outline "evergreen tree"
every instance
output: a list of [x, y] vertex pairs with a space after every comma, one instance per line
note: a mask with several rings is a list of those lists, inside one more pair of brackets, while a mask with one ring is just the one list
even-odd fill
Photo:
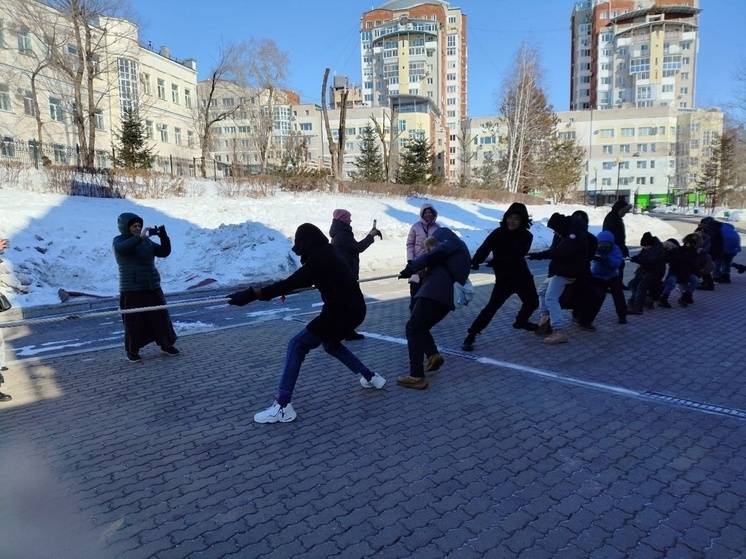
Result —
[[431, 146], [424, 137], [417, 137], [408, 141], [400, 157], [400, 165], [397, 171], [397, 182], [401, 184], [409, 184], [426, 183], [432, 178], [432, 163]]
[[125, 118], [122, 122], [122, 127], [118, 137], [119, 141], [119, 145], [115, 147], [114, 164], [119, 167], [131, 168], [150, 169], [153, 158], [152, 148], [146, 145], [145, 140], [146, 136], [143, 122], [139, 119], [137, 114], [133, 111], [128, 111]]
[[385, 182], [385, 176], [382, 158], [378, 150], [378, 139], [372, 126], [369, 123], [362, 131], [361, 154], [355, 160], [353, 164], [356, 170], [350, 173], [351, 178], [356, 181], [373, 182]]
[[563, 203], [575, 189], [583, 174], [585, 159], [585, 151], [572, 140], [561, 139], [555, 132], [550, 140], [539, 153], [541, 182], [543, 186], [542, 191], [556, 203]]

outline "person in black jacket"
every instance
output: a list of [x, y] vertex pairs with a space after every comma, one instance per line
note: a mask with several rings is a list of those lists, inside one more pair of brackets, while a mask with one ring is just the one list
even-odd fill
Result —
[[567, 321], [562, 310], [559, 299], [567, 286], [575, 282], [577, 278], [587, 273], [588, 264], [587, 255], [587, 241], [583, 232], [576, 221], [570, 217], [555, 212], [548, 220], [547, 227], [553, 230], [555, 234], [551, 247], [545, 251], [527, 255], [530, 260], [549, 259], [548, 279], [540, 291], [540, 307], [541, 317], [536, 333], [540, 335], [548, 335], [543, 341], [548, 344], [566, 343], [569, 339], [562, 329]]
[[477, 270], [491, 252], [492, 258], [490, 263], [495, 275], [495, 284], [488, 302], [470, 326], [462, 347], [464, 351], [472, 351], [475, 339], [487, 326], [499, 309], [511, 295], [516, 294], [521, 301], [522, 305], [513, 324], [513, 328], [534, 331], [538, 326], [528, 320], [538, 307], [539, 302], [534, 280], [525, 259], [531, 247], [533, 236], [530, 231], [531, 223], [526, 206], [521, 203], [513, 203], [505, 213], [499, 227], [491, 232], [475, 253], [471, 261], [472, 269]]
[[591, 272], [591, 265], [598, 247], [598, 238], [589, 231], [589, 215], [580, 209], [571, 214], [571, 218], [577, 229], [586, 236], [586, 254], [588, 264], [584, 274], [580, 275], [573, 284], [567, 286], [561, 298], [562, 308], [572, 308], [573, 321], [583, 330], [596, 331], [592, 325], [592, 321], [589, 317], [596, 314], [593, 310], [596, 306], [601, 304], [605, 295], [593, 280]]
[[[359, 242], [355, 240], [351, 226], [351, 214], [348, 210], [342, 209], [336, 209], [333, 213], [333, 218], [329, 233], [332, 245], [338, 252], [350, 269], [356, 281], [359, 280], [359, 255], [372, 245], [376, 236], [382, 235], [375, 227]], [[352, 341], [364, 339], [363, 335], [353, 331], [345, 337], [345, 340]]]
[[251, 288], [229, 295], [229, 304], [243, 306], [256, 299], [267, 301], [301, 288], [315, 287], [319, 290], [323, 303], [322, 312], [289, 342], [285, 364], [275, 402], [267, 409], [254, 415], [254, 420], [259, 423], [291, 422], [298, 416], [291, 404], [293, 391], [303, 362], [309, 351], [322, 345], [325, 351], [337, 359], [352, 371], [361, 375], [360, 382], [364, 388], [384, 388], [385, 379], [365, 366], [359, 359], [342, 344], [341, 340], [363, 322], [366, 314], [366, 305], [360, 288], [347, 265], [328, 241], [320, 229], [310, 223], [303, 223], [296, 231], [293, 252], [300, 256], [302, 266], [288, 278], [261, 288]]
[[700, 240], [696, 235], [690, 234], [686, 236], [682, 247], [676, 239], [669, 239], [663, 244], [665, 261], [668, 265], [668, 273], [665, 280], [658, 306], [662, 308], [671, 308], [668, 298], [677, 284], [682, 294], [678, 303], [683, 307], [693, 303], [693, 293], [698, 283], [697, 270], [701, 263], [698, 251]]
[[[614, 236], [617, 245], [622, 251], [624, 257], [628, 258], [630, 254], [626, 242], [626, 232], [623, 218], [632, 206], [628, 204], [625, 197], [619, 197], [612, 207], [610, 212], [606, 216], [603, 222], [602, 229], [611, 232]], [[620, 276], [623, 280], [624, 274], [624, 262], [620, 269]]]
[[629, 303], [628, 314], [637, 315], [643, 314], [643, 308], [647, 298], [657, 299], [661, 291], [661, 284], [666, 272], [663, 243], [649, 232], [645, 232], [640, 241], [641, 251], [629, 260], [639, 265], [629, 286], [632, 292]]
[[723, 237], [721, 228], [722, 224], [710, 216], [702, 219], [696, 229], [703, 237], [703, 252], [709, 256], [709, 264], [702, 274], [702, 282], [698, 289], [712, 291], [714, 288], [714, 279], [713, 275], [717, 276], [717, 272], [720, 268], [723, 257]]
[[[413, 260], [409, 261], [406, 267], [399, 274], [399, 279], [406, 279], [426, 268], [428, 272], [423, 281], [421, 286], [414, 295], [414, 303], [409, 320], [406, 326], [406, 333], [411, 373], [397, 378], [397, 383], [407, 388], [424, 389], [429, 385], [424, 373], [437, 371], [444, 363], [443, 357], [439, 354], [430, 330], [455, 309], [454, 300], [454, 283], [465, 284], [469, 275], [471, 258], [467, 246], [449, 229], [441, 227], [433, 232], [432, 237], [435, 242], [432, 249]], [[427, 367], [423, 362], [427, 357]]]

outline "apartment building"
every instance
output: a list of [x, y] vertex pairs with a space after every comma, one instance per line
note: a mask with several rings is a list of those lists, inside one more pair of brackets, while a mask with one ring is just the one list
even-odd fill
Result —
[[329, 89], [330, 98], [329, 107], [339, 109], [342, 105], [342, 98], [345, 92], [347, 93], [346, 106], [350, 108], [365, 106], [363, 99], [362, 89], [356, 85], [351, 85], [347, 76], [343, 75], [334, 76], [332, 85]]
[[698, 0], [582, 0], [576, 4], [571, 17], [571, 110], [663, 106], [679, 108], [693, 108], [695, 103], [696, 68], [699, 45], [698, 21], [700, 12]]
[[[0, 119], [1, 157], [41, 163], [46, 156], [52, 164], [75, 165], [80, 163], [78, 128], [73, 118], [75, 94], [70, 70], [77, 69], [78, 47], [70, 20], [64, 14], [33, 0], [9, 0], [0, 4]], [[124, 19], [99, 17], [92, 28], [96, 48], [94, 54], [96, 73], [93, 79], [93, 97], [96, 109], [94, 124], [97, 167], [110, 167], [123, 116], [127, 111], [136, 110], [144, 122], [154, 152], [156, 170], [178, 174], [189, 174], [188, 162], [200, 153], [194, 127], [193, 109], [196, 105], [196, 63], [193, 59], [176, 60], [165, 46], [158, 51], [139, 42], [139, 30], [135, 24]], [[39, 135], [37, 117], [41, 121], [43, 153], [38, 152]], [[51, 52], [58, 53], [61, 63], [50, 64]], [[83, 102], [87, 103], [87, 80], [83, 80]]]
[[448, 131], [445, 135], [443, 166], [445, 176], [452, 180], [457, 177], [460, 156], [458, 143], [455, 139], [460, 124], [467, 116], [467, 93], [468, 59], [466, 26], [468, 17], [458, 8], [443, 0], [392, 0], [363, 14], [360, 27], [361, 43], [362, 93], [364, 102], [370, 106], [389, 106], [397, 96], [415, 96], [425, 98], [437, 111], [436, 118], [441, 120]]
[[646, 206], [651, 200], [661, 203], [674, 197], [694, 190], [707, 158], [712, 154], [712, 142], [723, 131], [723, 114], [719, 109], [699, 110], [681, 110], [669, 107], [652, 107], [648, 108], [613, 109], [601, 111], [574, 111], [558, 113], [559, 121], [558, 129], [561, 137], [573, 140], [586, 151], [588, 156], [585, 171], [577, 186], [591, 202], [606, 203], [621, 195], [638, 198], [638, 205]]
[[[226, 172], [229, 166], [238, 167], [246, 173], [258, 173], [262, 165], [260, 141], [267, 137], [268, 127], [271, 127], [270, 144], [266, 155], [268, 168], [282, 166], [283, 158], [295, 135], [293, 105], [299, 104], [299, 98], [295, 92], [284, 90], [275, 91], [272, 96], [272, 118], [269, 118], [270, 102], [268, 89], [262, 91], [228, 81], [221, 81], [216, 84], [211, 115], [227, 112], [231, 112], [231, 116], [214, 124], [211, 129], [210, 154], [220, 168]], [[198, 83], [198, 94], [201, 104], [205, 103], [207, 91], [211, 86], [209, 79]]]

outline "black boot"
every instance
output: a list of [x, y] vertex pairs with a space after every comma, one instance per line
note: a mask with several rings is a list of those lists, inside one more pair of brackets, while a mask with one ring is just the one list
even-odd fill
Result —
[[355, 331], [353, 331], [345, 337], [345, 341], [355, 341], [362, 340], [366, 337], [365, 336]]
[[658, 302], [658, 307], [661, 308], [668, 308], [668, 309], [672, 308], [672, 307], [668, 300], [668, 297], [661, 297]]
[[527, 321], [529, 320], [524, 321], [520, 321], [516, 320], [513, 324], [513, 328], [518, 329], [523, 329], [532, 332], [537, 330], [538, 324]]
[[681, 299], [687, 304], [694, 304], [693, 296], [690, 292], [686, 292], [682, 295]]
[[476, 335], [476, 334], [469, 332], [464, 341], [462, 344], [462, 350], [470, 352], [474, 350], [473, 345], [475, 341]]
[[739, 274], [744, 274], [742, 273], [746, 272], [746, 265], [736, 264], [738, 263], [734, 263], [733, 262], [732, 267], [736, 269]]

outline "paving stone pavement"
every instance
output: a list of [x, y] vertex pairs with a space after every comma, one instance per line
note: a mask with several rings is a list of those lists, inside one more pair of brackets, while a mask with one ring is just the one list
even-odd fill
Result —
[[[125, 363], [120, 349], [15, 363], [4, 387], [16, 399], [0, 408], [0, 557], [246, 558], [467, 557], [693, 557], [734, 558], [746, 555], [746, 421], [582, 387], [451, 355], [426, 391], [409, 391], [395, 386], [394, 377], [406, 370], [406, 346], [372, 337], [350, 345], [369, 366], [391, 380], [383, 391], [362, 391], [355, 376], [317, 349], [304, 364], [294, 400], [299, 420], [287, 425], [256, 425], [252, 414], [271, 403], [288, 339], [303, 325], [286, 319], [257, 325], [183, 337], [181, 358], [159, 358], [151, 348], [141, 366]], [[477, 354], [591, 381], [746, 409], [745, 279], [737, 277], [732, 285], [697, 295], [693, 309], [657, 310], [618, 326], [608, 302], [598, 319], [598, 333], [572, 332], [569, 345], [546, 348], [536, 336], [510, 328], [517, 305], [511, 299], [477, 343]], [[363, 331], [402, 338], [408, 301], [396, 300], [371, 304]], [[469, 324], [490, 292], [482, 286], [472, 307], [455, 312], [434, 330], [438, 343], [456, 350]]]

